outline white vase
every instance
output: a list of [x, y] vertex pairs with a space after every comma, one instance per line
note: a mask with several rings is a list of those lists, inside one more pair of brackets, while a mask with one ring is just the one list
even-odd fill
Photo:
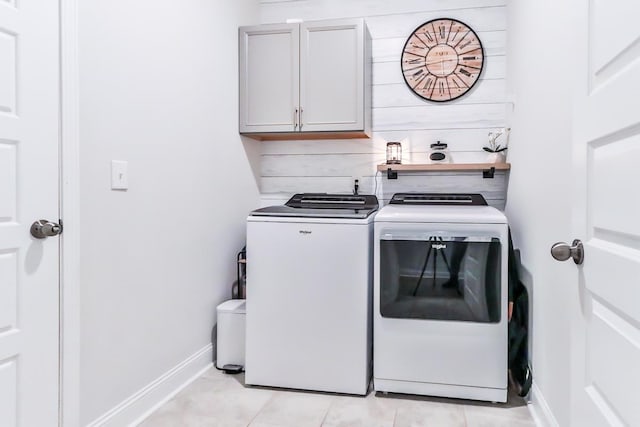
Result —
[[506, 154], [505, 156], [504, 150], [503, 152], [493, 153], [488, 153], [487, 155], [486, 162], [489, 163], [504, 163], [506, 159]]

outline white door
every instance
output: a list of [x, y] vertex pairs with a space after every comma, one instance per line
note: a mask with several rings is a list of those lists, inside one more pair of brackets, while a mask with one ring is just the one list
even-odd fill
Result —
[[578, 84], [575, 97], [574, 142], [575, 201], [573, 218], [576, 237], [583, 241], [585, 248], [584, 264], [579, 269], [579, 279], [572, 319], [572, 425], [581, 427], [598, 426], [640, 426], [640, 133], [640, 27], [636, 24], [640, 11], [640, 4], [634, 0], [592, 0], [588, 2], [576, 1], [578, 62], [574, 76]]
[[351, 131], [364, 130], [364, 75], [365, 53], [364, 20], [360, 19], [302, 23], [300, 30], [300, 126], [302, 131]]
[[240, 133], [275, 132], [291, 132], [298, 131], [299, 81], [299, 24], [273, 24], [250, 27], [239, 28], [240, 106]]
[[59, 238], [35, 239], [30, 235], [30, 225], [42, 218], [58, 222], [59, 177], [58, 138], [59, 130], [58, 1], [23, 1], [0, 1], [0, 426], [46, 427], [58, 425], [59, 259]]

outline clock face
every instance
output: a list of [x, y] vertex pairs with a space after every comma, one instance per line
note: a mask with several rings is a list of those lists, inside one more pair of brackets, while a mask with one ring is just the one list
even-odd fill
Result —
[[476, 33], [465, 24], [454, 19], [438, 19], [424, 23], [413, 32], [406, 41], [402, 54], [401, 65], [404, 79], [411, 90], [419, 96], [430, 101], [443, 102], [453, 100], [463, 95], [471, 89], [477, 81], [483, 68], [484, 58], [482, 45]]

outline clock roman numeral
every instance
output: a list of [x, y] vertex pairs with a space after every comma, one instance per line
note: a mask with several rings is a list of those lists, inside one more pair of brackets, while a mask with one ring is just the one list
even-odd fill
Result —
[[469, 86], [462, 80], [458, 74], [454, 73], [447, 77], [447, 82], [449, 87], [450, 93], [453, 92], [458, 96], [464, 93]]
[[428, 46], [417, 37], [415, 39], [419, 41], [422, 46], [416, 45], [414, 42], [410, 43], [411, 46], [418, 49], [425, 50], [423, 49], [428, 49]]
[[406, 74], [410, 73], [412, 71], [417, 69], [424, 68], [424, 65], [422, 64], [408, 68], [404, 68], [403, 66], [403, 72]]
[[470, 40], [468, 41], [467, 41], [459, 45], [459, 49], [461, 50], [470, 45], [473, 42]]
[[453, 44], [456, 40], [459, 35], [462, 28], [461, 26], [457, 26], [456, 28], [453, 28], [453, 24], [452, 23], [451, 34], [450, 32], [448, 43]]
[[446, 43], [449, 44], [449, 39], [453, 30], [454, 23], [455, 22], [451, 21], [450, 22], [449, 30], [447, 34], [447, 38]]
[[481, 70], [483, 61], [482, 60], [482, 56], [483, 54], [481, 48], [477, 48], [472, 50], [458, 56], [458, 65], [463, 67], [467, 69]]
[[458, 42], [459, 43], [452, 47], [456, 48], [454, 49], [458, 49], [458, 45], [471, 33], [471, 31], [466, 31], [463, 36]]
[[413, 88], [417, 88], [420, 84], [428, 75], [429, 74], [424, 74], [420, 76], [412, 86]]
[[418, 59], [424, 59], [424, 56], [413, 52], [409, 50], [405, 49], [403, 53], [403, 57], [405, 55], [411, 55], [417, 58]]
[[434, 85], [435, 81], [435, 79], [431, 77], [428, 77], [426, 80], [424, 87], [423, 85], [423, 90], [430, 91]]
[[459, 43], [454, 47], [459, 55], [474, 55], [475, 51], [480, 50], [481, 45], [477, 37], [473, 33], [469, 32], [463, 39], [461, 39]]

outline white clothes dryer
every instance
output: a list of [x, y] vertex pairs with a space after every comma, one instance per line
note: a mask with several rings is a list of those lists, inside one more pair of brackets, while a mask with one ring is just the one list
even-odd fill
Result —
[[395, 195], [388, 205], [379, 210], [374, 222], [374, 390], [379, 391], [505, 402], [507, 398], [508, 340], [507, 332], [508, 280], [508, 226], [505, 214], [488, 205], [481, 195], [457, 194], [419, 194], [405, 193]]

